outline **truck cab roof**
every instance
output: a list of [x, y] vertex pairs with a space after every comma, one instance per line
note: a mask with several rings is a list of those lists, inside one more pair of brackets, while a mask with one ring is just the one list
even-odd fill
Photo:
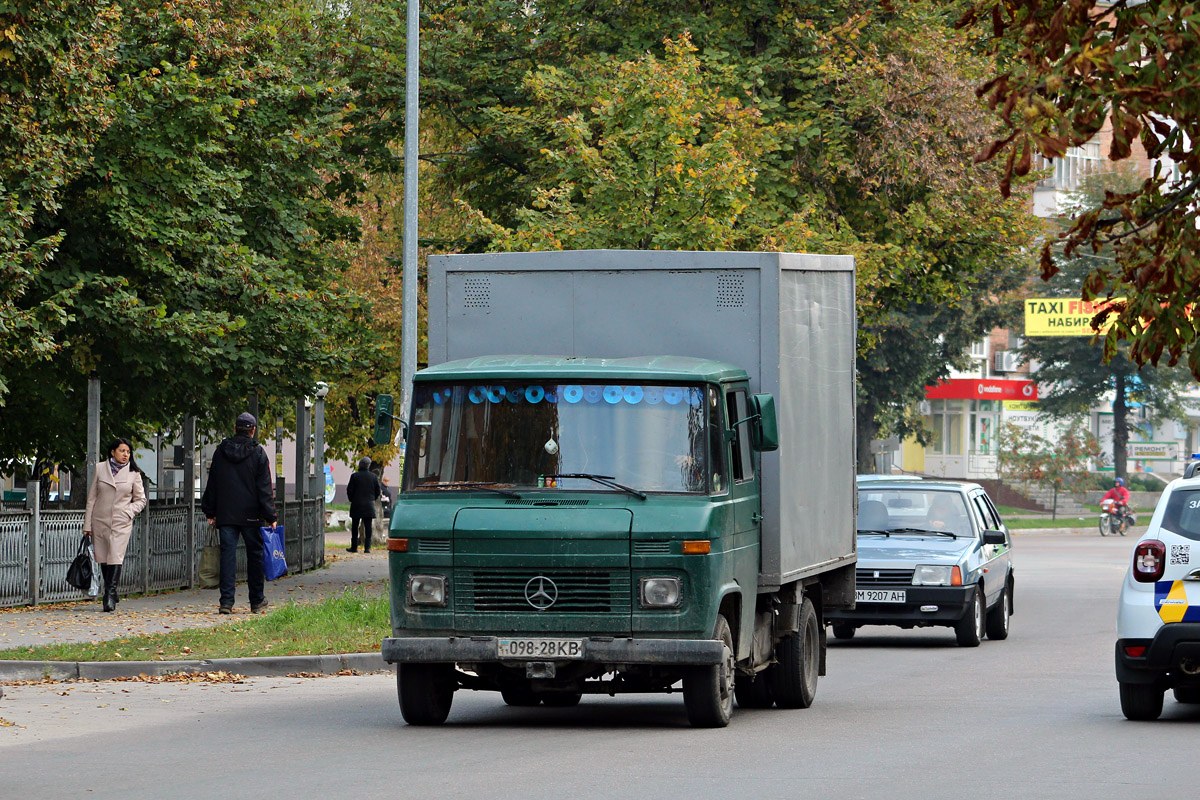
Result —
[[450, 361], [418, 371], [413, 378], [417, 381], [470, 380], [484, 374], [493, 379], [568, 378], [575, 380], [605, 380], [622, 379], [634, 381], [730, 382], [748, 380], [747, 370], [725, 362], [699, 358], [661, 355], [618, 358], [573, 357], [534, 355], [495, 355]]

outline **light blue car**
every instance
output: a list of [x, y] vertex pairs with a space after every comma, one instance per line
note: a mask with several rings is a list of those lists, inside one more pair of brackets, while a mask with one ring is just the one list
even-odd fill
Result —
[[856, 570], [856, 604], [853, 610], [831, 609], [824, 615], [837, 639], [849, 639], [863, 625], [894, 625], [903, 628], [941, 626], [954, 627], [959, 646], [978, 646], [984, 636], [997, 641], [1008, 637], [1014, 589], [1011, 537], [985, 490], [979, 484], [861, 476], [858, 485], [858, 562]]

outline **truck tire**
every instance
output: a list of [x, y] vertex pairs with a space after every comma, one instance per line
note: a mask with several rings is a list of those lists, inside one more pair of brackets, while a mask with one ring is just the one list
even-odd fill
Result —
[[734, 694], [734, 662], [732, 634], [725, 616], [718, 614], [712, 638], [721, 641], [724, 645], [722, 663], [710, 666], [689, 668], [684, 674], [683, 685], [684, 702], [690, 724], [694, 727], [727, 727], [732, 714]]
[[987, 614], [986, 621], [986, 632], [988, 639], [996, 641], [1004, 640], [1008, 637], [1011, 612], [1011, 596], [1013, 588], [1011, 581], [1006, 581], [1005, 586], [997, 603]]
[[808, 708], [815, 698], [820, 660], [820, 635], [816, 614], [811, 601], [806, 598], [802, 601], [799, 617], [798, 631], [783, 638], [776, 646], [776, 663], [769, 668], [770, 690], [778, 707], [785, 709]]
[[575, 692], [565, 693], [557, 692], [544, 694], [541, 701], [544, 706], [554, 708], [561, 708], [574, 707], [580, 703], [582, 696], [582, 692]]
[[446, 720], [452, 704], [455, 685], [453, 666], [449, 664], [419, 664], [399, 664], [397, 671], [397, 683], [399, 702], [402, 716], [409, 725], [421, 726], [442, 724]]
[[510, 706], [517, 707], [530, 707], [539, 705], [543, 701], [541, 697], [533, 692], [528, 686], [521, 685], [519, 686], [509, 686], [501, 689], [501, 695], [505, 703]]
[[985, 603], [981, 587], [977, 587], [973, 595], [972, 602], [964, 618], [955, 624], [954, 628], [958, 645], [966, 647], [975, 647], [979, 645], [985, 633]]
[[857, 628], [852, 623], [842, 622], [835, 622], [831, 625], [834, 638], [840, 640], [848, 640], [854, 638]]
[[735, 692], [737, 703], [740, 708], [753, 709], [760, 709], [771, 708], [775, 703], [770, 691], [767, 674], [769, 670], [765, 670], [753, 675], [737, 674], [735, 681]]
[[1126, 718], [1133, 721], [1152, 721], [1157, 719], [1161, 714], [1164, 698], [1164, 690], [1153, 684], [1140, 684], [1120, 682], [1119, 687], [1121, 709]]

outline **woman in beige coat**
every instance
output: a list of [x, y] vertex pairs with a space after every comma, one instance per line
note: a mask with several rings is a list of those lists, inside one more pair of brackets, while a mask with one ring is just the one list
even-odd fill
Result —
[[84, 526], [84, 534], [92, 537], [95, 557], [100, 566], [104, 581], [103, 610], [109, 612], [114, 610], [118, 601], [117, 586], [127, 546], [132, 533], [133, 521], [147, 504], [141, 473], [131, 458], [132, 449], [128, 440], [119, 437], [110, 444], [110, 459], [97, 465], [93, 482], [88, 493]]

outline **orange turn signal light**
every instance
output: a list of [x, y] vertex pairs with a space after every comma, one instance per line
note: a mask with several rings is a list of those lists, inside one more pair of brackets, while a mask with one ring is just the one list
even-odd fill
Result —
[[407, 538], [389, 538], [387, 541], [387, 548], [389, 552], [407, 552], [409, 541]]
[[962, 586], [962, 577], [960, 569], [958, 566], [954, 566], [952, 570], [951, 581], [951, 586]]
[[682, 542], [682, 554], [709, 554], [711, 550], [711, 544], [710, 540], [687, 540]]

